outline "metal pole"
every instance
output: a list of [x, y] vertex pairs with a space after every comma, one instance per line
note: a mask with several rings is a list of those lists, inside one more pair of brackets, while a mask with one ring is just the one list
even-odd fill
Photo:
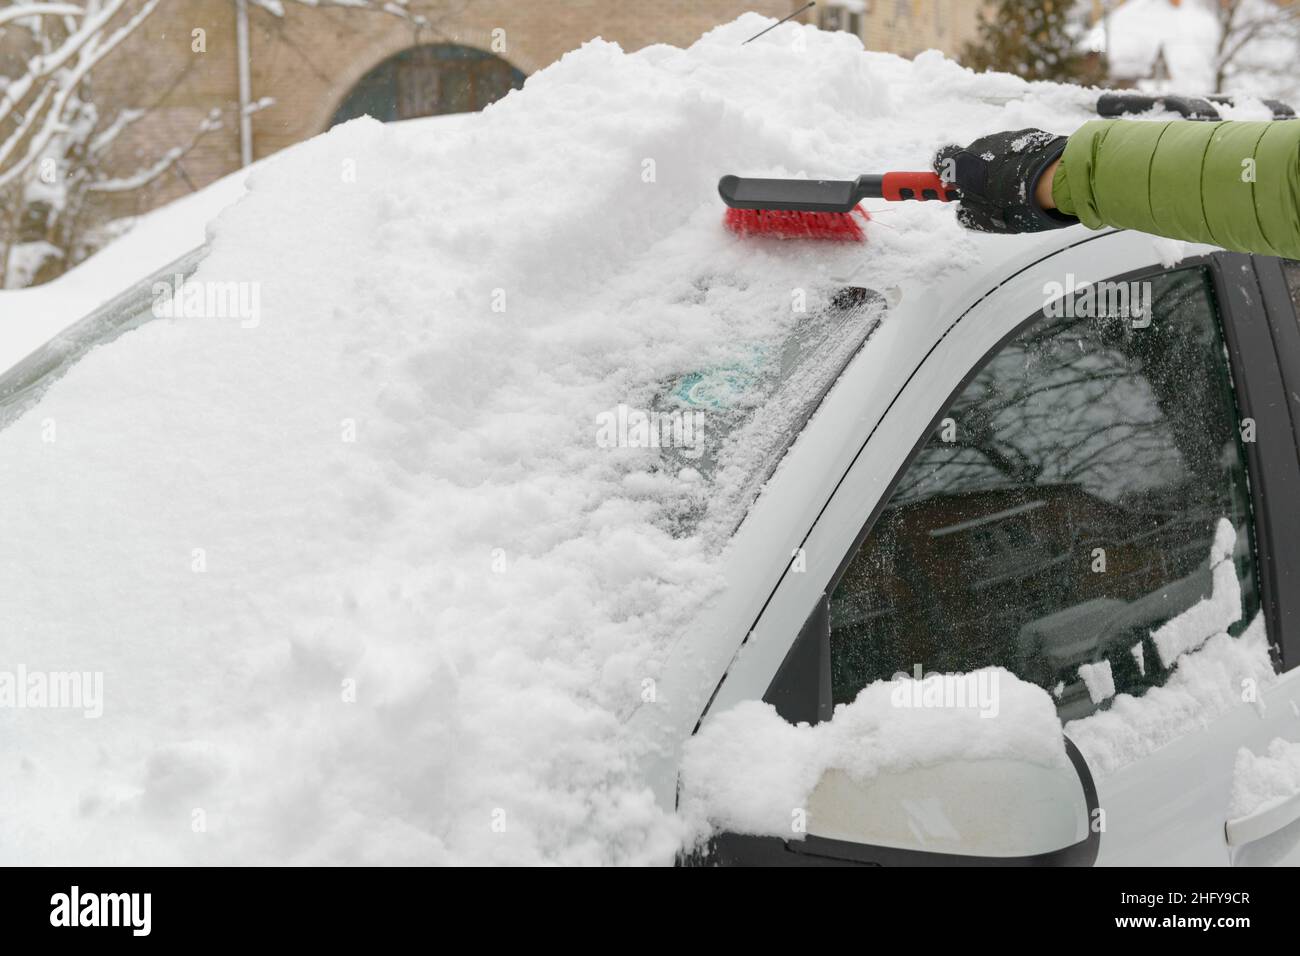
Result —
[[239, 121], [241, 166], [246, 167], [252, 164], [253, 156], [251, 105], [251, 79], [248, 16], [246, 0], [236, 0], [236, 29], [238, 70], [239, 104], [240, 116]]

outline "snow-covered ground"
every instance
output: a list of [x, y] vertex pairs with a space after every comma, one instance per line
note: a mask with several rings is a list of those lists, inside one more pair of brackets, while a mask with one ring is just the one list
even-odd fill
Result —
[[[257, 316], [159, 318], [90, 353], [0, 436], [0, 659], [33, 671], [102, 672], [102, 711], [8, 710], [0, 749], [0, 860], [9, 863], [670, 862], [686, 830], [635, 770], [645, 745], [624, 723], [664, 654], [724, 585], [720, 569], [736, 500], [691, 466], [666, 468], [654, 449], [601, 447], [597, 416], [623, 403], [641, 409], [694, 370], [742, 365], [803, 319], [790, 308], [792, 289], [815, 294], [867, 275], [874, 287], [978, 265], [977, 244], [938, 203], [875, 210], [866, 247], [739, 241], [723, 231], [715, 183], [723, 172], [847, 176], [872, 170], [924, 168], [939, 144], [1029, 125], [1067, 133], [1089, 118], [1093, 93], [968, 72], [932, 52], [911, 60], [863, 52], [855, 37], [788, 24], [744, 46], [768, 21], [751, 13], [683, 50], [657, 45], [630, 55], [602, 40], [584, 45], [448, 135], [419, 135], [359, 119], [253, 170], [244, 197], [217, 216], [199, 284], [236, 283]], [[700, 507], [713, 516], [684, 534], [676, 517]]]

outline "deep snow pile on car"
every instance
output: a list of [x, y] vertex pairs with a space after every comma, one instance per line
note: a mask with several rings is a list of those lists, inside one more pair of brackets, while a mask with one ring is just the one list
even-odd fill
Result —
[[[834, 176], [923, 166], [939, 144], [1030, 124], [1065, 133], [1089, 118], [1089, 92], [970, 73], [930, 52], [913, 61], [862, 52], [858, 39], [789, 23], [744, 46], [769, 21], [749, 14], [683, 50], [658, 45], [632, 54], [596, 40], [529, 79], [525, 87], [444, 136], [402, 137], [368, 119], [342, 126], [252, 173], [246, 198], [215, 221], [211, 253], [192, 281], [256, 292], [257, 314], [158, 319], [89, 354], [0, 437], [0, 552], [5, 610], [0, 623], [0, 658], [40, 670], [103, 673], [103, 714], [13, 710], [0, 743], [0, 853], [6, 862], [668, 862], [684, 826], [654, 801], [634, 770], [642, 742], [623, 729], [667, 647], [721, 586], [717, 556], [749, 502], [733, 467], [708, 474], [649, 449], [597, 442], [598, 418], [622, 405], [647, 409], [667, 386], [700, 369], [740, 367], [803, 320], [798, 292], [814, 307], [835, 289], [978, 267], [972, 242], [938, 204], [879, 210], [865, 247], [739, 241], [722, 231], [714, 184], [721, 173]], [[744, 443], [716, 449], [725, 464], [746, 461]], [[757, 403], [740, 375], [735, 404]]]

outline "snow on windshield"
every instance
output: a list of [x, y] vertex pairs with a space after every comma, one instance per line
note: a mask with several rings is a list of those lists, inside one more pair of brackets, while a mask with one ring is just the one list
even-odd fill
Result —
[[744, 361], [689, 373], [671, 382], [653, 404], [665, 414], [697, 416], [707, 432], [699, 443], [664, 445], [658, 469], [691, 477], [696, 495], [685, 512], [671, 512], [673, 534], [699, 533], [706, 541], [722, 540], [734, 530], [772, 472], [845, 367], [878, 326], [885, 309], [884, 298], [868, 289], [844, 289], [810, 314], [801, 314], [790, 332], [774, 344], [754, 344]]
[[[715, 185], [721, 174], [834, 176], [924, 167], [939, 144], [1031, 124], [1066, 133], [1088, 118], [1088, 91], [971, 74], [931, 52], [910, 60], [863, 52], [856, 37], [787, 24], [744, 46], [770, 20], [749, 14], [683, 50], [657, 45], [631, 54], [597, 39], [529, 78], [526, 86], [451, 131], [405, 136], [368, 119], [348, 123], [250, 173], [247, 196], [213, 222], [211, 252], [193, 278], [200, 290], [227, 289], [240, 307], [157, 319], [89, 353], [0, 435], [1, 657], [33, 672], [101, 674], [102, 712], [11, 710], [0, 748], [0, 846], [6, 863], [661, 862], [672, 859], [682, 830], [632, 769], [642, 745], [620, 723], [669, 647], [722, 585], [722, 545], [843, 362], [867, 337], [879, 311], [812, 320], [840, 287], [881, 288], [974, 265], [974, 244], [939, 203], [878, 209], [865, 246], [735, 240], [723, 230]], [[686, 410], [703, 411], [703, 460], [633, 443], [637, 417], [670, 410], [669, 435]], [[806, 334], [824, 365], [798, 358]]]

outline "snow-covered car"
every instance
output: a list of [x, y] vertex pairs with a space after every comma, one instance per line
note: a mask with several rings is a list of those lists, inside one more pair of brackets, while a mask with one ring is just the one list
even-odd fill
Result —
[[[941, 144], [1027, 126], [1067, 133], [1096, 115], [1097, 92], [967, 71], [932, 51], [910, 60], [863, 51], [857, 38], [786, 24], [749, 14], [683, 50], [592, 41], [444, 136], [356, 120], [280, 154], [248, 175], [247, 194], [212, 223], [207, 245], [108, 303], [0, 375], [0, 656], [52, 687], [80, 674], [104, 691], [78, 710], [23, 698], [1, 738], [0, 840], [5, 863], [929, 863], [1200, 864], [1300, 862], [1300, 347], [1295, 264], [1083, 226], [1019, 237], [970, 234], [939, 202], [873, 206], [865, 245], [740, 239], [725, 231], [715, 185], [722, 174], [835, 176], [921, 167]], [[0, 668], [0, 695], [20, 685]]]
[[[744, 832], [718, 836], [704, 860], [770, 864], [1235, 864], [1300, 862], [1300, 803], [1294, 742], [1300, 684], [1300, 509], [1295, 508], [1300, 417], [1300, 264], [1192, 247], [1173, 263], [1149, 237], [1119, 231], [1089, 236], [1074, 229], [1044, 237], [983, 242], [987, 269], [888, 306], [893, 320], [864, 335], [887, 336], [853, 358], [738, 532], [732, 590], [659, 685], [664, 696], [680, 695], [674, 738], [685, 739], [713, 714], [761, 699], [789, 723], [824, 723], [873, 682], [999, 667], [1053, 694], [1070, 759], [1053, 779], [1016, 757], [992, 759], [977, 773], [966, 750], [860, 784], [825, 768], [810, 795], [762, 807], [751, 791], [770, 777], [741, 772], [746, 755], [776, 754], [793, 766], [816, 760], [818, 743], [791, 752], [779, 738], [711, 742], [686, 765], [702, 778], [711, 817]], [[669, 789], [677, 776], [666, 766], [660, 784]]]
[[[1300, 862], [1300, 790], [1286, 790], [1300, 685], [1300, 509], [1296, 509], [1300, 374], [1300, 264], [1189, 247], [1172, 263], [1166, 246], [1134, 233], [1071, 231], [979, 241], [985, 267], [910, 295], [848, 287], [800, 325], [778, 356], [696, 373], [665, 385], [664, 408], [708, 408], [725, 423], [728, 389], [768, 368], [767, 407], [735, 419], [761, 450], [735, 492], [739, 502], [762, 489], [734, 530], [725, 592], [668, 660], [649, 701], [633, 715], [665, 743], [646, 771], [666, 807], [677, 803], [682, 754], [709, 715], [761, 699], [789, 724], [819, 725], [871, 683], [949, 673], [997, 667], [1053, 695], [1070, 762], [1049, 771], [1012, 751], [973, 761], [968, 752], [879, 774], [869, 787], [831, 770], [822, 773], [791, 836], [781, 836], [716, 776], [739, 768], [723, 759], [705, 773], [703, 814], [758, 833], [723, 833], [690, 859], [740, 863], [1021, 864]], [[146, 282], [94, 314], [0, 379], [0, 424], [6, 424], [84, 352], [151, 318], [153, 282]], [[190, 274], [202, 255], [196, 252], [161, 275]], [[697, 766], [727, 751], [725, 740], [696, 755]], [[708, 458], [664, 447], [706, 473]], [[731, 782], [743, 793], [756, 784], [742, 776]]]

